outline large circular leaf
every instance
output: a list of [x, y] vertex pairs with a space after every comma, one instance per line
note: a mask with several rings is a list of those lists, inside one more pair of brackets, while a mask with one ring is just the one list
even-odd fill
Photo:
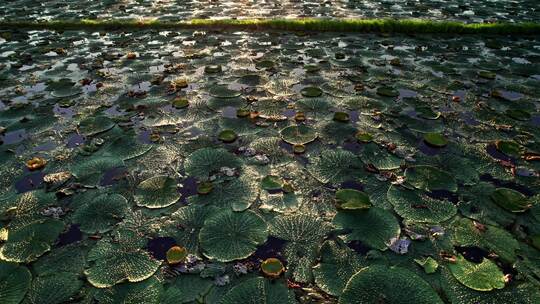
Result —
[[320, 156], [313, 161], [313, 163], [308, 166], [308, 171], [318, 180], [323, 183], [340, 183], [349, 180], [353, 180], [361, 175], [363, 165], [356, 155], [351, 152], [343, 150], [325, 150], [320, 153]]
[[89, 202], [76, 210], [73, 216], [73, 221], [80, 225], [80, 230], [87, 233], [102, 233], [111, 230], [113, 225], [119, 221], [125, 214], [128, 208], [127, 200], [121, 194], [102, 194], [94, 198]]
[[216, 149], [212, 148], [202, 148], [190, 154], [184, 163], [186, 174], [201, 179], [207, 179], [211, 174], [219, 172], [222, 167], [234, 168], [238, 168], [242, 165], [236, 156], [221, 148]]
[[339, 304], [371, 304], [375, 303], [396, 304], [408, 303], [423, 304], [443, 304], [443, 302], [430, 285], [417, 275], [405, 269], [396, 267], [392, 268], [385, 266], [369, 266], [356, 273], [348, 282], [339, 299]]
[[188, 201], [192, 204], [210, 204], [214, 206], [227, 206], [231, 208], [235, 211], [242, 211], [248, 209], [257, 198], [259, 193], [259, 188], [255, 178], [252, 174], [243, 174], [238, 178], [228, 180], [215, 184], [211, 192], [207, 194], [190, 197]]
[[347, 283], [352, 276], [362, 268], [362, 264], [358, 255], [343, 243], [336, 241], [326, 241], [321, 248], [321, 256], [319, 264], [316, 265], [313, 270], [316, 284], [324, 291], [330, 295], [339, 296]]
[[76, 163], [71, 169], [74, 176], [81, 182], [88, 184], [94, 184], [94, 185], [99, 183], [104, 173], [108, 170], [124, 166], [124, 162], [120, 159], [116, 157], [93, 157], [91, 158], [82, 158], [80, 163]]
[[303, 125], [295, 125], [293, 126], [289, 126], [285, 128], [280, 131], [282, 139], [286, 142], [294, 145], [299, 144], [305, 144], [309, 143], [313, 141], [317, 138], [317, 132], [313, 128]]
[[256, 249], [256, 247], [266, 241], [267, 235], [267, 226], [264, 220], [257, 214], [249, 210], [241, 212], [235, 212], [227, 210], [215, 215], [206, 220], [203, 227], [200, 232], [199, 237], [201, 247], [205, 256], [221, 261], [226, 262], [245, 258], [251, 255]]
[[453, 176], [432, 166], [421, 165], [419, 166], [410, 167], [405, 170], [405, 175], [407, 182], [417, 188], [429, 191], [440, 190], [446, 190], [452, 192], [457, 191], [457, 185], [456, 181]]
[[72, 296], [76, 294], [80, 290], [84, 283], [79, 279], [77, 274], [62, 272], [44, 276], [40, 276], [34, 279], [31, 285], [26, 299], [28, 303], [37, 304], [57, 304], [64, 303], [70, 300]]
[[453, 231], [452, 238], [454, 244], [458, 246], [476, 246], [496, 253], [502, 259], [506, 261], [513, 262], [516, 260], [516, 252], [519, 248], [519, 243], [510, 233], [503, 229], [495, 226], [487, 225], [465, 218], [461, 218], [452, 224]]
[[7, 261], [16, 262], [31, 262], [35, 260], [46, 252], [50, 250], [52, 245], [64, 228], [64, 223], [60, 220], [52, 220], [38, 221], [31, 222], [8, 232], [7, 242], [0, 248], [0, 258]]
[[457, 211], [456, 207], [450, 202], [446, 200], [443, 201], [430, 198], [426, 196], [422, 196], [415, 191], [391, 185], [387, 193], [387, 200], [393, 205], [396, 212], [398, 214], [405, 219], [418, 222], [438, 223], [449, 219], [455, 215]]
[[287, 241], [283, 253], [287, 262], [287, 275], [292, 277], [295, 281], [304, 283], [311, 282], [313, 277], [312, 268], [316, 262], [317, 256], [321, 241], [328, 232], [329, 226], [319, 218], [310, 214], [293, 214], [291, 215], [285, 215], [276, 217], [273, 221], [270, 230], [271, 235], [280, 239]]
[[152, 276], [157, 270], [161, 262], [152, 258], [149, 253], [139, 248], [133, 240], [120, 237], [113, 241], [106, 239], [101, 239], [89, 253], [88, 258], [91, 266], [85, 271], [88, 281], [94, 286], [100, 288], [110, 287], [123, 281], [136, 282], [142, 281]]
[[491, 195], [492, 200], [498, 205], [507, 210], [511, 212], [523, 212], [530, 208], [532, 205], [529, 201], [527, 197], [521, 193], [512, 189], [506, 188], [497, 188]]
[[112, 304], [116, 303], [129, 304], [161, 304], [160, 299], [163, 293], [163, 284], [154, 277], [153, 277], [141, 282], [121, 284], [115, 286], [109, 290], [104, 290], [96, 296], [96, 298], [100, 304]]
[[17, 265], [18, 264], [12, 263], [0, 262], [0, 303], [7, 304], [19, 304], [24, 297], [30, 285], [31, 277], [32, 277], [30, 271], [26, 267]]
[[489, 291], [495, 289], [501, 289], [505, 287], [505, 275], [492, 260], [485, 259], [480, 263], [477, 264], [466, 260], [462, 255], [458, 255], [457, 259], [455, 263], [449, 263], [448, 266], [455, 278], [461, 283], [469, 288], [480, 291]]
[[89, 136], [104, 132], [114, 127], [115, 123], [110, 119], [106, 117], [102, 116], [93, 116], [82, 120], [79, 124], [79, 129], [80, 133], [86, 136]]
[[174, 204], [180, 198], [180, 194], [177, 191], [176, 182], [174, 179], [164, 175], [158, 175], [145, 180], [138, 185], [134, 198], [137, 205], [153, 209], [158, 208], [163, 208]]
[[372, 165], [379, 170], [391, 170], [398, 169], [402, 165], [403, 161], [398, 157], [394, 155], [389, 153], [374, 143], [368, 143], [364, 148], [360, 157], [364, 163]]
[[280, 304], [297, 303], [294, 299], [294, 294], [288, 290], [286, 285], [281, 282], [273, 282], [263, 278], [259, 277], [247, 280], [232, 288], [221, 300], [220, 304], [236, 304], [240, 303], [253, 304]]
[[334, 225], [338, 228], [350, 231], [345, 237], [347, 241], [359, 240], [369, 246], [381, 250], [387, 249], [387, 245], [391, 239], [399, 237], [401, 231], [398, 221], [392, 213], [384, 209], [373, 207], [367, 210], [351, 210], [339, 211], [336, 215], [333, 220]]

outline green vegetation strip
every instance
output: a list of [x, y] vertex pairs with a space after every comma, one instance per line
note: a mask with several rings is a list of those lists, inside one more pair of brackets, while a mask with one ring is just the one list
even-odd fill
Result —
[[0, 21], [0, 29], [28, 29], [39, 30], [43, 29], [58, 30], [122, 30], [155, 29], [169, 30], [186, 29], [237, 30], [263, 30], [296, 31], [339, 32], [354, 32], [365, 33], [369, 32], [392, 33], [425, 34], [462, 34], [531, 35], [540, 34], [540, 23], [467, 23], [451, 21], [436, 21], [417, 19], [339, 19], [317, 18], [297, 18], [295, 19], [223, 19], [219, 20], [201, 19], [194, 19], [187, 21], [162, 21], [154, 19], [126, 20], [57, 20], [41, 22], [25, 21]]

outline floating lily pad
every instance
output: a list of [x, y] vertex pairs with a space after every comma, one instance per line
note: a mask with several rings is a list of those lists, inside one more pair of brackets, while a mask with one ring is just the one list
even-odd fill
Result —
[[223, 142], [226, 143], [231, 143], [235, 141], [238, 137], [238, 135], [232, 130], [222, 130], [218, 135], [218, 139]]
[[418, 166], [410, 167], [405, 170], [405, 177], [407, 182], [412, 185], [416, 188], [425, 190], [429, 191], [442, 190], [453, 192], [457, 191], [457, 183], [453, 177], [449, 174], [435, 167], [422, 165]]
[[237, 97], [241, 95], [241, 92], [229, 89], [227, 85], [216, 85], [211, 87], [210, 87], [208, 91], [211, 96], [218, 98], [233, 98]]
[[80, 133], [84, 135], [89, 136], [104, 132], [114, 127], [115, 123], [110, 119], [106, 117], [102, 116], [93, 116], [82, 120], [79, 124], [79, 129]]
[[398, 97], [400, 92], [392, 87], [383, 86], [385, 87], [381, 87], [377, 88], [377, 94], [386, 97]]
[[25, 266], [21, 266], [13, 263], [0, 262], [0, 286], [2, 286], [0, 293], [0, 303], [11, 304], [17, 304], [21, 302], [28, 290], [32, 276], [29, 270]]
[[271, 278], [276, 278], [280, 276], [284, 271], [285, 269], [282, 263], [279, 259], [275, 258], [268, 258], [261, 263], [261, 271], [267, 276]]
[[351, 232], [344, 236], [347, 241], [359, 240], [368, 246], [381, 250], [387, 250], [387, 245], [391, 239], [399, 236], [401, 230], [398, 222], [394, 215], [388, 211], [377, 207], [372, 207], [367, 210], [351, 210], [339, 211], [334, 218], [333, 223], [337, 227]]
[[405, 269], [397, 267], [391, 267], [374, 265], [363, 269], [356, 273], [348, 282], [339, 299], [339, 304], [366, 303], [400, 303], [407, 302], [421, 304], [440, 304], [444, 303], [435, 291], [430, 285], [417, 275]]
[[58, 236], [62, 231], [64, 227], [64, 223], [62, 221], [51, 219], [41, 220], [31, 222], [15, 229], [10, 230], [5, 244], [0, 249], [0, 258], [6, 261], [24, 263], [32, 262], [51, 249], [52, 245], [56, 240]]
[[360, 132], [356, 133], [355, 138], [359, 141], [365, 143], [371, 142], [373, 140], [373, 136], [370, 134], [365, 132], [359, 131]]
[[402, 165], [403, 161], [398, 157], [392, 154], [391, 154], [374, 143], [370, 143], [365, 146], [363, 151], [360, 157], [364, 163], [372, 165], [379, 170], [391, 170], [398, 169]]
[[448, 141], [446, 137], [439, 133], [425, 133], [423, 137], [424, 141], [429, 145], [434, 147], [438, 147], [438, 148], [446, 146], [448, 143]]
[[492, 200], [500, 206], [505, 209], [511, 212], [523, 212], [527, 210], [532, 206], [527, 197], [521, 193], [512, 189], [504, 188], [497, 188], [491, 195]]
[[510, 109], [506, 110], [505, 114], [514, 119], [521, 121], [527, 121], [531, 119], [531, 114], [525, 110], [521, 109]]
[[172, 102], [172, 106], [177, 109], [181, 109], [185, 108], [189, 106], [189, 102], [188, 99], [184, 98], [175, 98]]
[[305, 144], [309, 143], [313, 141], [317, 138], [317, 132], [313, 128], [303, 125], [297, 125], [291, 126], [285, 128], [280, 131], [281, 136], [284, 141], [291, 144]]
[[163, 292], [163, 285], [159, 280], [154, 277], [153, 277], [141, 282], [121, 284], [115, 286], [109, 289], [101, 289], [94, 297], [98, 303], [112, 303], [135, 304], [139, 303], [152, 304], [163, 304], [167, 302], [161, 301], [161, 299]]
[[99, 183], [104, 173], [108, 170], [124, 166], [124, 162], [120, 159], [116, 157], [96, 157], [98, 156], [86, 159], [81, 159], [79, 163], [75, 164], [72, 168], [72, 174], [81, 182], [89, 184], [95, 184]]
[[371, 207], [371, 203], [369, 197], [366, 193], [357, 190], [351, 189], [341, 189], [336, 192], [336, 197], [338, 208], [348, 210], [367, 209]]
[[222, 299], [220, 303], [223, 304], [251, 303], [270, 304], [285, 304], [295, 303], [294, 294], [288, 290], [286, 284], [279, 282], [272, 282], [263, 278], [258, 277], [256, 278], [249, 279], [233, 287]]
[[340, 122], [349, 122], [350, 120], [350, 115], [348, 113], [344, 112], [336, 112], [335, 111], [333, 120]]
[[321, 96], [323, 92], [320, 88], [316, 87], [308, 86], [310, 87], [304, 87], [301, 91], [302, 96], [312, 98]]
[[102, 194], [92, 199], [87, 203], [77, 209], [73, 216], [73, 221], [80, 225], [80, 230], [87, 233], [103, 233], [111, 230], [113, 225], [123, 218], [128, 208], [127, 200], [121, 194]]
[[212, 183], [210, 182], [201, 182], [201, 183], [197, 185], [197, 193], [203, 195], [209, 194], [213, 189], [214, 187]]
[[206, 179], [211, 175], [218, 172], [222, 167], [235, 168], [239, 168], [241, 164], [237, 157], [224, 149], [216, 148], [218, 149], [210, 148], [202, 148], [189, 155], [184, 164], [186, 174], [201, 179]]
[[308, 167], [308, 171], [318, 180], [323, 183], [340, 183], [349, 180], [353, 180], [361, 174], [361, 169], [363, 166], [361, 162], [356, 155], [351, 152], [343, 150], [323, 150], [320, 154]]
[[113, 286], [118, 283], [126, 281], [131, 282], [137, 282], [145, 280], [153, 275], [157, 270], [161, 262], [152, 258], [149, 253], [141, 249], [142, 245], [139, 240], [133, 240], [141, 237], [134, 235], [122, 231], [117, 236], [115, 240], [103, 239], [98, 242], [90, 251], [88, 255], [88, 260], [92, 265], [85, 271], [88, 281], [94, 286], [100, 288], [104, 288]]
[[293, 153], [297, 154], [301, 154], [305, 153], [306, 149], [306, 146], [302, 144], [294, 144], [293, 147]]
[[392, 185], [387, 192], [387, 199], [394, 207], [397, 214], [406, 219], [412, 221], [419, 222], [438, 223], [449, 219], [455, 215], [457, 211], [456, 207], [450, 202], [446, 200], [436, 200], [425, 196], [421, 196], [417, 191], [409, 190]]
[[514, 141], [498, 141], [495, 143], [497, 150], [509, 156], [514, 157], [519, 157], [523, 151], [523, 149], [519, 144]]
[[259, 184], [254, 176], [246, 173], [239, 177], [232, 180], [220, 183], [213, 183], [213, 190], [207, 194], [191, 197], [187, 200], [192, 204], [209, 205], [223, 207], [228, 207], [235, 211], [242, 211], [248, 209], [257, 198], [259, 193]]
[[221, 73], [222, 71], [222, 67], [219, 65], [207, 65], [209, 66], [205, 66], [204, 71], [208, 74], [212, 74]]
[[516, 260], [516, 252], [519, 248], [519, 243], [510, 233], [503, 229], [495, 226], [483, 224], [466, 218], [462, 218], [455, 222], [452, 227], [453, 231], [452, 237], [453, 243], [457, 246], [475, 246], [495, 253], [502, 259], [506, 261], [513, 262]]
[[431, 274], [436, 272], [438, 268], [439, 265], [437, 261], [431, 257], [427, 257], [423, 259], [415, 259], [415, 262], [419, 264], [419, 265], [423, 267], [425, 273], [427, 274]]
[[174, 224], [174, 230], [171, 232], [178, 244], [185, 248], [189, 252], [196, 254], [199, 250], [199, 231], [203, 226], [206, 219], [216, 212], [217, 208], [193, 204], [186, 206], [180, 208], [170, 216]]
[[261, 181], [261, 187], [262, 189], [271, 191], [274, 190], [281, 190], [283, 185], [283, 180], [278, 176], [270, 175], [265, 176]]
[[478, 75], [479, 77], [491, 80], [495, 79], [497, 75], [496, 74], [495, 72], [482, 70], [483, 71], [478, 71]]
[[255, 64], [256, 68], [261, 69], [269, 69], [273, 68], [275, 64], [274, 61], [270, 60], [263, 60], [259, 61]]
[[416, 107], [415, 110], [418, 116], [425, 119], [429, 119], [431, 120], [438, 119], [441, 115], [441, 113], [439, 112], [435, 112], [431, 107], [427, 106], [419, 106], [421, 107]]
[[296, 282], [310, 282], [313, 276], [312, 269], [315, 263], [317, 257], [316, 253], [320, 245], [320, 241], [328, 232], [328, 225], [318, 218], [312, 215], [306, 214], [294, 214], [292, 215], [283, 215], [275, 218], [271, 225], [270, 230], [271, 235], [287, 242], [283, 250], [287, 264], [287, 275], [292, 277]]
[[134, 198], [137, 205], [149, 208], [163, 208], [172, 205], [180, 198], [180, 194], [176, 190], [176, 181], [172, 178], [162, 175], [157, 176], [145, 180], [138, 185]]
[[26, 298], [28, 303], [51, 304], [58, 304], [67, 302], [80, 290], [84, 283], [79, 279], [77, 274], [61, 272], [43, 276], [36, 277], [32, 282]]
[[448, 266], [455, 278], [461, 283], [469, 288], [480, 291], [490, 291], [494, 289], [501, 289], [505, 287], [505, 277], [503, 273], [492, 260], [484, 259], [481, 263], [477, 264], [469, 261], [459, 254], [455, 263], [449, 263]]
[[166, 259], [169, 264], [177, 264], [184, 261], [188, 255], [187, 251], [184, 247], [178, 246], [172, 246], [166, 253]]
[[251, 255], [256, 249], [256, 247], [266, 241], [267, 235], [267, 225], [261, 217], [255, 213], [248, 210], [241, 212], [236, 212], [225, 210], [207, 219], [200, 231], [199, 238], [200, 244], [203, 250], [203, 254], [209, 258], [215, 259], [219, 261], [226, 262], [245, 258]]
[[341, 241], [337, 241], [329, 240], [324, 243], [321, 249], [321, 260], [313, 269], [316, 285], [327, 293], [334, 296], [339, 296], [350, 278], [363, 267], [363, 265], [358, 255]]

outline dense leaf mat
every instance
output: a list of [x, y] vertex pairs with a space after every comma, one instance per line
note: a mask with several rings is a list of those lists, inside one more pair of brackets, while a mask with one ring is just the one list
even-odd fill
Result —
[[[0, 303], [448, 303], [459, 304], [482, 303], [540, 303], [540, 111], [540, 42], [537, 36], [452, 36], [243, 31], [168, 30], [151, 26], [134, 31], [106, 31], [99, 27], [64, 31], [3, 29], [0, 35]], [[67, 9], [28, 13], [38, 21], [47, 16], [76, 15], [79, 4], [72, 2]], [[11, 17], [25, 1], [9, 1]], [[513, 10], [509, 5], [496, 2], [493, 12]], [[107, 1], [93, 1], [88, 9], [101, 10]], [[261, 264], [269, 258], [272, 271], [261, 272]], [[139, 1], [131, 13], [135, 14], [149, 2]]]

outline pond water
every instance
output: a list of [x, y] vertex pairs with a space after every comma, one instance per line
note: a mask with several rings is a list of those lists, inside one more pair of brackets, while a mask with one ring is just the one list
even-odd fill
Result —
[[[13, 286], [7, 294], [0, 292], [0, 303], [457, 303], [540, 303], [540, 139], [540, 40], [536, 37], [412, 35], [219, 31], [9, 31], [0, 40], [0, 286]], [[379, 17], [419, 17], [477, 22], [491, 20], [519, 21], [538, 20], [537, 4], [533, 1], [488, 1], [490, 5], [457, 1], [235, 1], [40, 1], [16, 0], [0, 4], [4, 20], [34, 19], [78, 19], [88, 14], [101, 18], [150, 17], [165, 19], [278, 16]]]

